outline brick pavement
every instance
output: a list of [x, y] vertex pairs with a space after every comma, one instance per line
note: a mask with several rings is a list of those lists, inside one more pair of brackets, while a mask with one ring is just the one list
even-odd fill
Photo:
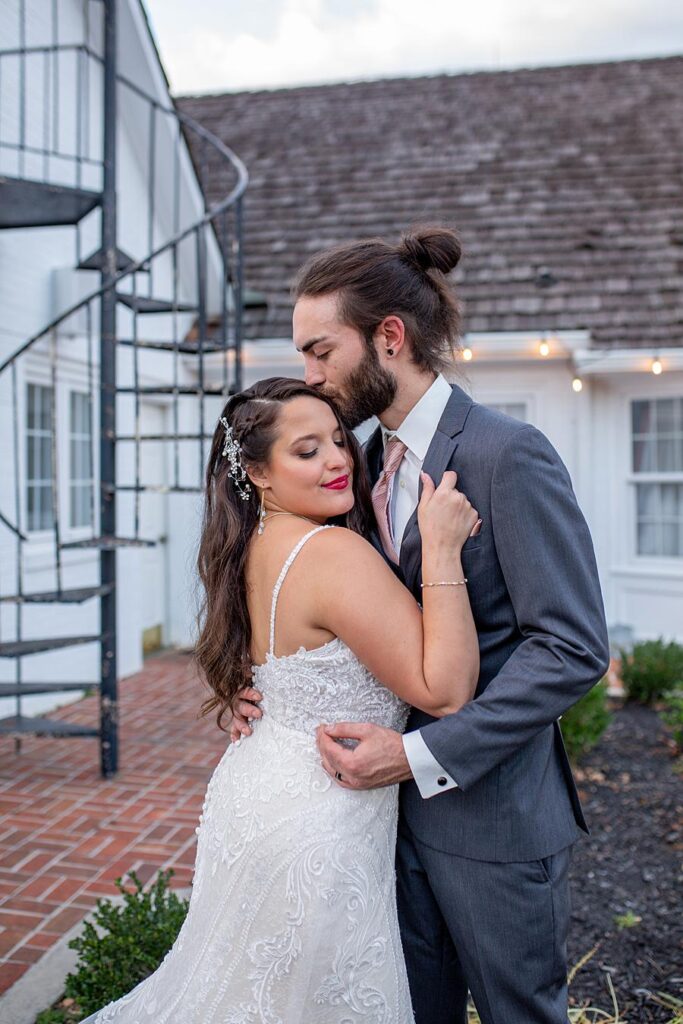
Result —
[[[166, 653], [147, 659], [142, 670], [119, 683], [120, 769], [115, 779], [101, 779], [97, 739], [26, 738], [20, 754], [15, 753], [13, 739], [0, 739], [0, 993], [7, 990], [28, 968], [93, 908], [98, 897], [116, 894], [114, 879], [133, 869], [145, 883], [161, 868], [174, 868], [173, 887], [180, 888], [190, 885], [195, 855], [195, 831], [208, 779], [228, 740], [217, 728], [213, 718], [198, 720], [196, 716], [205, 693], [188, 654]], [[98, 697], [93, 696], [53, 713], [55, 717], [85, 724], [98, 721]]]

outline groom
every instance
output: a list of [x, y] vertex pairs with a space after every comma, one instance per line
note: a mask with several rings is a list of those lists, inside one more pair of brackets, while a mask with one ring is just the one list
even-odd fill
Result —
[[[416, 511], [422, 469], [438, 484], [445, 470], [457, 470], [458, 484], [483, 519], [482, 530], [462, 547], [462, 562], [479, 637], [481, 670], [475, 699], [453, 715], [436, 720], [414, 708], [405, 736], [371, 724], [353, 723], [320, 727], [319, 745], [324, 766], [345, 787], [359, 790], [402, 782], [397, 857], [399, 918], [417, 1024], [465, 1024], [468, 988], [484, 1024], [567, 1024], [566, 940], [569, 920], [568, 874], [571, 846], [586, 827], [557, 719], [599, 680], [609, 664], [606, 627], [591, 539], [560, 457], [539, 430], [479, 405], [444, 378], [459, 334], [458, 308], [445, 277], [461, 256], [457, 237], [438, 227], [409, 235], [396, 247], [375, 239], [344, 246], [316, 255], [300, 272], [295, 293], [294, 340], [305, 361], [305, 380], [334, 398], [352, 427], [376, 414], [381, 424], [365, 446], [376, 514], [386, 517], [390, 549], [374, 538], [394, 570], [420, 601], [421, 551]], [[337, 743], [342, 736], [358, 740], [353, 750]]]

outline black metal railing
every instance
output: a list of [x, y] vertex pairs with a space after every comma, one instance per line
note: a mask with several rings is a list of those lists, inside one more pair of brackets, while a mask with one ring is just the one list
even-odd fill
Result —
[[[0, 130], [0, 152], [16, 153], [16, 176], [0, 176], [0, 205], [5, 191], [17, 201], [2, 227], [57, 225], [73, 236], [73, 279], [82, 293], [0, 362], [0, 408], [11, 411], [5, 417], [7, 468], [12, 507], [0, 507], [0, 549], [8, 572], [0, 574], [0, 657], [12, 670], [0, 683], [0, 696], [14, 698], [14, 714], [0, 721], [0, 733], [13, 735], [18, 747], [22, 734], [100, 736], [102, 773], [109, 775], [117, 770], [116, 551], [123, 546], [145, 547], [156, 542], [142, 531], [144, 503], [150, 495], [200, 492], [208, 441], [226, 396], [242, 387], [243, 199], [248, 173], [239, 158], [205, 128], [117, 70], [116, 0], [93, 4], [103, 9], [101, 53], [92, 47], [93, 23], [85, 20], [81, 43], [60, 44], [57, 1], [52, 2], [53, 42], [36, 47], [27, 44], [25, 0], [18, 4], [19, 45], [0, 52], [0, 105], [10, 57], [16, 86], [15, 139]], [[24, 714], [26, 696], [94, 687], [100, 690], [101, 712], [99, 728]], [[26, 679], [23, 662], [40, 653], [83, 644], [100, 645], [97, 679]], [[65, 118], [65, 90], [53, 69], [66, 54], [75, 54], [92, 86], [70, 89], [76, 146], [63, 148], [57, 120]], [[49, 121], [39, 146], [30, 141], [27, 63], [38, 57], [46, 63], [40, 107]], [[75, 442], [58, 400], [66, 363], [82, 374], [79, 434]], [[45, 607], [69, 608], [74, 620], [94, 602], [100, 603], [97, 628], [56, 627], [46, 636]], [[161, 445], [171, 470], [164, 482], [146, 480], [143, 453], [147, 445]], [[31, 589], [27, 558], [37, 541], [49, 554], [48, 584]], [[164, 403], [172, 425], [170, 431], [145, 430], [143, 402], [148, 395]], [[97, 578], [85, 584], [69, 552], [90, 548], [100, 551]], [[88, 144], [95, 132], [92, 81], [95, 67], [100, 75], [102, 151], [96, 158]], [[53, 397], [39, 413], [26, 408], [26, 385], [38, 379]], [[209, 208], [206, 203], [213, 172], [224, 178], [227, 165], [234, 181], [229, 193]], [[128, 128], [128, 176], [121, 177], [118, 142], [123, 120]], [[27, 415], [42, 418], [32, 433], [33, 454], [27, 439]], [[77, 446], [80, 464], [77, 482], [68, 462]], [[84, 513], [74, 528], [70, 501]], [[81, 284], [96, 272], [100, 280], [87, 290]], [[92, 205], [77, 202], [84, 191], [96, 198]], [[43, 479], [36, 481], [36, 459], [42, 462]], [[40, 518], [34, 514], [38, 491], [41, 495]], [[63, 212], [73, 202], [71, 224]], [[169, 237], [159, 237], [164, 225], [170, 225]], [[87, 242], [94, 251], [82, 254]]]

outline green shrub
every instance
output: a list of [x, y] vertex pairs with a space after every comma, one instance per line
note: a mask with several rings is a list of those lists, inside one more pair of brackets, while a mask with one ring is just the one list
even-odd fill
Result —
[[675, 742], [679, 750], [683, 751], [683, 691], [672, 693], [667, 696], [667, 708], [662, 714], [662, 718], [670, 728]]
[[570, 759], [575, 760], [592, 748], [597, 742], [610, 721], [610, 713], [607, 707], [607, 696], [605, 683], [602, 681], [592, 689], [563, 715], [560, 724], [563, 737]]
[[146, 892], [134, 872], [128, 874], [134, 885], [133, 891], [127, 891], [120, 878], [114, 883], [125, 898], [120, 906], [109, 900], [98, 900], [93, 923], [87, 922], [81, 935], [68, 944], [80, 954], [75, 972], [66, 978], [66, 995], [74, 999], [85, 1017], [125, 994], [156, 969], [176, 938], [187, 912], [188, 901], [180, 898], [167, 887], [173, 871], [159, 872], [154, 882]]
[[630, 653], [621, 651], [622, 661], [621, 676], [629, 699], [649, 705], [677, 686], [683, 685], [683, 646], [675, 642], [665, 643], [662, 637], [657, 640], [636, 643]]
[[55, 1008], [51, 1008], [41, 1012], [36, 1019], [35, 1024], [64, 1024], [67, 1019], [63, 1011]]

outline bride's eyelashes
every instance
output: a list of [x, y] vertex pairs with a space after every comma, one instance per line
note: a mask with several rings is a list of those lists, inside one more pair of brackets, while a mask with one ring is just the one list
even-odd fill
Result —
[[[298, 457], [304, 459], [309, 459], [313, 457], [319, 452], [317, 448], [309, 452], [299, 453]], [[347, 447], [346, 446], [344, 440], [338, 440], [333, 443], [338, 447], [343, 448]]]

